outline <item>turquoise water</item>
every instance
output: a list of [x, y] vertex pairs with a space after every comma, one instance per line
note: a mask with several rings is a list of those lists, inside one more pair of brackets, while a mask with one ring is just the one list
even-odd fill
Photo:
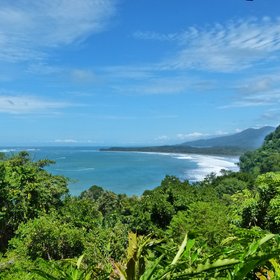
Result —
[[[166, 175], [173, 175], [178, 177], [183, 180], [188, 179], [192, 181], [202, 179], [207, 174], [213, 171], [218, 172], [221, 168], [232, 169], [236, 169], [234, 163], [237, 158], [227, 158], [192, 155], [164, 154], [148, 153], [126, 152], [102, 152], [95, 148], [81, 147], [83, 148], [74, 147], [45, 147], [47, 148], [29, 149], [34, 160], [45, 158], [54, 160], [56, 164], [52, 165], [47, 168], [51, 173], [65, 176], [71, 179], [69, 186], [71, 194], [76, 195], [93, 185], [98, 185], [106, 189], [111, 190], [117, 193], [125, 193], [129, 195], [140, 195], [145, 190], [157, 187]], [[12, 151], [21, 150], [17, 149]]]

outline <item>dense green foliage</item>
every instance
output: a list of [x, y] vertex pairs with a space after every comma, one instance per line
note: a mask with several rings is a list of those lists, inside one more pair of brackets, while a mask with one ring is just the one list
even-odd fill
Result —
[[58, 209], [62, 204], [62, 197], [68, 192], [67, 185], [67, 181], [64, 177], [51, 175], [42, 168], [51, 163], [51, 161], [45, 160], [41, 160], [37, 162], [32, 162], [27, 152], [22, 152], [6, 160], [4, 156], [0, 162], [0, 199], [1, 203], [0, 210], [0, 242], [2, 251], [6, 249], [8, 240], [13, 236], [20, 223], [23, 223], [35, 218], [44, 213], [48, 213], [52, 210]]
[[262, 147], [254, 151], [248, 152], [240, 157], [240, 167], [241, 171], [252, 173], [257, 175], [261, 173], [271, 172], [276, 172], [280, 171], [280, 125], [273, 133], [269, 134], [265, 139], [264, 143]]
[[230, 146], [208, 147], [196, 147], [180, 145], [166, 145], [165, 146], [161, 146], [139, 147], [118, 147], [104, 148], [100, 150], [103, 151], [124, 151], [131, 152], [129, 151], [145, 152], [149, 152], [170, 153], [182, 153], [195, 154], [218, 155], [239, 155], [249, 150], [247, 148], [235, 146]]
[[51, 175], [43, 168], [52, 162], [46, 160], [34, 162], [25, 151], [11, 157], [0, 156], [0, 230], [1, 246], [0, 279], [126, 279], [130, 280], [171, 279], [280, 279], [280, 162], [278, 157], [280, 150], [280, 127], [275, 132], [266, 137], [264, 145], [260, 149], [242, 156], [240, 160], [240, 172], [224, 171], [222, 175], [209, 174], [203, 181], [192, 184], [172, 176], [166, 176], [159, 187], [145, 191], [141, 197], [130, 197], [105, 190], [95, 185], [85, 191], [78, 197], [70, 197], [67, 190], [67, 181], [64, 177]]

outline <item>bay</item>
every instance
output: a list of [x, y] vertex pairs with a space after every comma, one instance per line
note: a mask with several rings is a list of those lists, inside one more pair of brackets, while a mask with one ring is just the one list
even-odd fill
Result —
[[47, 167], [47, 170], [56, 175], [64, 175], [70, 179], [69, 190], [72, 195], [79, 195], [82, 191], [87, 189], [94, 184], [117, 193], [124, 193], [128, 195], [140, 195], [146, 190], [158, 187], [166, 175], [170, 175], [175, 176], [182, 180], [188, 180], [192, 182], [203, 179], [208, 174], [212, 172], [219, 173], [220, 169], [235, 170], [239, 170], [236, 164], [238, 157], [224, 157], [201, 155], [172, 154], [154, 153], [122, 152], [102, 152], [96, 147], [52, 147], [28, 148], [20, 148], [2, 149], [2, 151], [13, 153], [22, 150], [28, 150], [33, 160], [37, 160], [45, 158], [54, 160], [56, 163]]

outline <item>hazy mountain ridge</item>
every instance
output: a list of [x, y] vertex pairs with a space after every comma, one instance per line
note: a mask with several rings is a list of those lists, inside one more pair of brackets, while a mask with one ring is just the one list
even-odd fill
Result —
[[258, 129], [249, 128], [240, 132], [231, 135], [218, 137], [207, 139], [202, 139], [198, 140], [175, 145], [152, 146], [140, 147], [113, 147], [105, 149], [100, 149], [103, 151], [114, 151], [137, 152], [146, 152], [169, 153], [182, 153], [214, 155], [240, 155], [245, 152], [251, 150], [255, 149], [261, 146], [266, 136], [270, 133], [276, 129], [270, 126], [266, 126]]
[[275, 130], [275, 128], [270, 126], [266, 126], [258, 129], [250, 128], [234, 134], [206, 139], [200, 139], [198, 140], [185, 142], [179, 145], [195, 147], [199, 148], [204, 147], [210, 148], [208, 147], [236, 147], [248, 149], [254, 149], [259, 147], [263, 144], [264, 139], [267, 135]]
[[207, 139], [203, 139], [190, 142], [185, 142], [181, 144], [173, 145], [154, 146], [140, 147], [113, 147], [106, 149], [100, 149], [103, 151], [126, 151], [130, 152], [134, 151], [141, 152], [151, 152], [174, 153], [188, 153], [197, 154], [220, 155], [240, 155], [247, 151], [255, 149], [261, 146], [266, 136], [270, 133], [276, 129], [272, 127], [267, 126], [257, 129], [250, 128], [238, 133], [231, 135], [218, 137]]

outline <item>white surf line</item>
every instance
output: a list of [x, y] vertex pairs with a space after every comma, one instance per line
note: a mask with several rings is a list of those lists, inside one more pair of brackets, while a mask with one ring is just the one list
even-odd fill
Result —
[[190, 180], [191, 181], [200, 181], [204, 179], [205, 177], [211, 173], [214, 173], [218, 175], [221, 175], [221, 170], [229, 170], [236, 171], [240, 170], [237, 164], [239, 157], [224, 157], [220, 156], [200, 155], [195, 154], [189, 155], [182, 155], [184, 154], [176, 156], [176, 158], [184, 160], [190, 160], [196, 163], [197, 164], [197, 168], [192, 169], [188, 170], [185, 172], [186, 178]]

